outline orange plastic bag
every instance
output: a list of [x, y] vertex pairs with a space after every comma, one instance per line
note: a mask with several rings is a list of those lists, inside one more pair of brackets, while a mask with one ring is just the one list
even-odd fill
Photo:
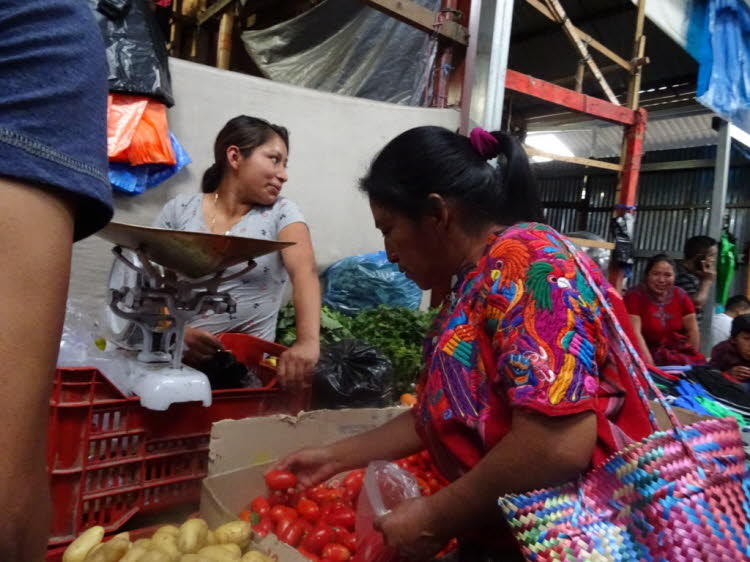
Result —
[[149, 99], [145, 110], [132, 138], [130, 145], [126, 151], [127, 159], [131, 165], [154, 164], [176, 165], [176, 159], [170, 139], [167, 117], [167, 110], [165, 105]]
[[148, 98], [122, 94], [108, 94], [107, 142], [108, 156], [111, 161], [127, 161], [126, 151], [131, 144], [134, 135], [149, 102]]

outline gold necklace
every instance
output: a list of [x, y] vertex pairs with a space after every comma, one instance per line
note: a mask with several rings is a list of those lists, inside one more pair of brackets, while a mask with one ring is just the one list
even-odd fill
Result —
[[[210, 230], [213, 235], [214, 229], [216, 222], [218, 211], [218, 200], [219, 194], [217, 190], [214, 197], [214, 211], [213, 216], [210, 227]], [[231, 228], [225, 231], [223, 235], [229, 235]]]

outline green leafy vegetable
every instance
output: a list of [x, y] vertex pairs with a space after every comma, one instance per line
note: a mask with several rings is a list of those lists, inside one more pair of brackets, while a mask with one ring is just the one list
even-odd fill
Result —
[[[366, 310], [351, 318], [324, 306], [321, 311], [321, 345], [333, 343], [347, 339], [355, 339], [373, 346], [389, 358], [394, 367], [393, 395], [397, 397], [406, 392], [413, 392], [417, 378], [424, 367], [422, 344], [425, 336], [434, 318], [435, 310], [427, 312], [400, 307], [381, 306], [377, 308]], [[291, 303], [280, 311], [277, 329], [277, 341], [286, 346], [292, 345], [296, 338], [294, 309]]]

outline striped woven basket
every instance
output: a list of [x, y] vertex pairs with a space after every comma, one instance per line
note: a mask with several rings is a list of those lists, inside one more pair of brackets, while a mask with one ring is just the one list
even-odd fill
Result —
[[[675, 429], [667, 431], [656, 431], [642, 441], [629, 444], [603, 464], [582, 476], [579, 480], [560, 487], [501, 497], [499, 504], [527, 560], [565, 562], [633, 562], [640, 561], [689, 562], [750, 561], [750, 483], [743, 445], [737, 422], [731, 418], [705, 420], [683, 427], [669, 407], [624, 333], [608, 303], [587, 273], [575, 248], [563, 239], [573, 253], [606, 312], [611, 327], [621, 336], [622, 346], [634, 360], [635, 370], [629, 374], [640, 390], [639, 397], [650, 411], [640, 380], [644, 380], [667, 412]], [[657, 427], [652, 413], [652, 428]]]
[[[585, 475], [579, 482], [526, 494], [502, 497], [499, 503], [528, 561], [611, 561], [615, 562], [635, 561], [702, 562], [750, 560], [750, 505], [748, 501], [748, 481], [742, 441], [736, 421], [730, 418], [701, 421], [682, 429], [685, 441], [675, 437], [672, 431], [655, 433], [640, 442], [629, 445], [604, 464]], [[685, 447], [685, 442], [693, 449], [695, 456]]]

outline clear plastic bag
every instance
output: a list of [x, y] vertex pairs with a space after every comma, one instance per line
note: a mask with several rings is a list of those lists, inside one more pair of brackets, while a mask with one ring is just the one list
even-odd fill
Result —
[[382, 534], [373, 528], [373, 522], [378, 518], [386, 514], [397, 505], [405, 500], [420, 497], [420, 489], [412, 474], [392, 463], [384, 461], [373, 461], [368, 465], [365, 475], [362, 491], [358, 499], [356, 524], [357, 550], [352, 562], [399, 562], [401, 558], [398, 552], [384, 544]]

